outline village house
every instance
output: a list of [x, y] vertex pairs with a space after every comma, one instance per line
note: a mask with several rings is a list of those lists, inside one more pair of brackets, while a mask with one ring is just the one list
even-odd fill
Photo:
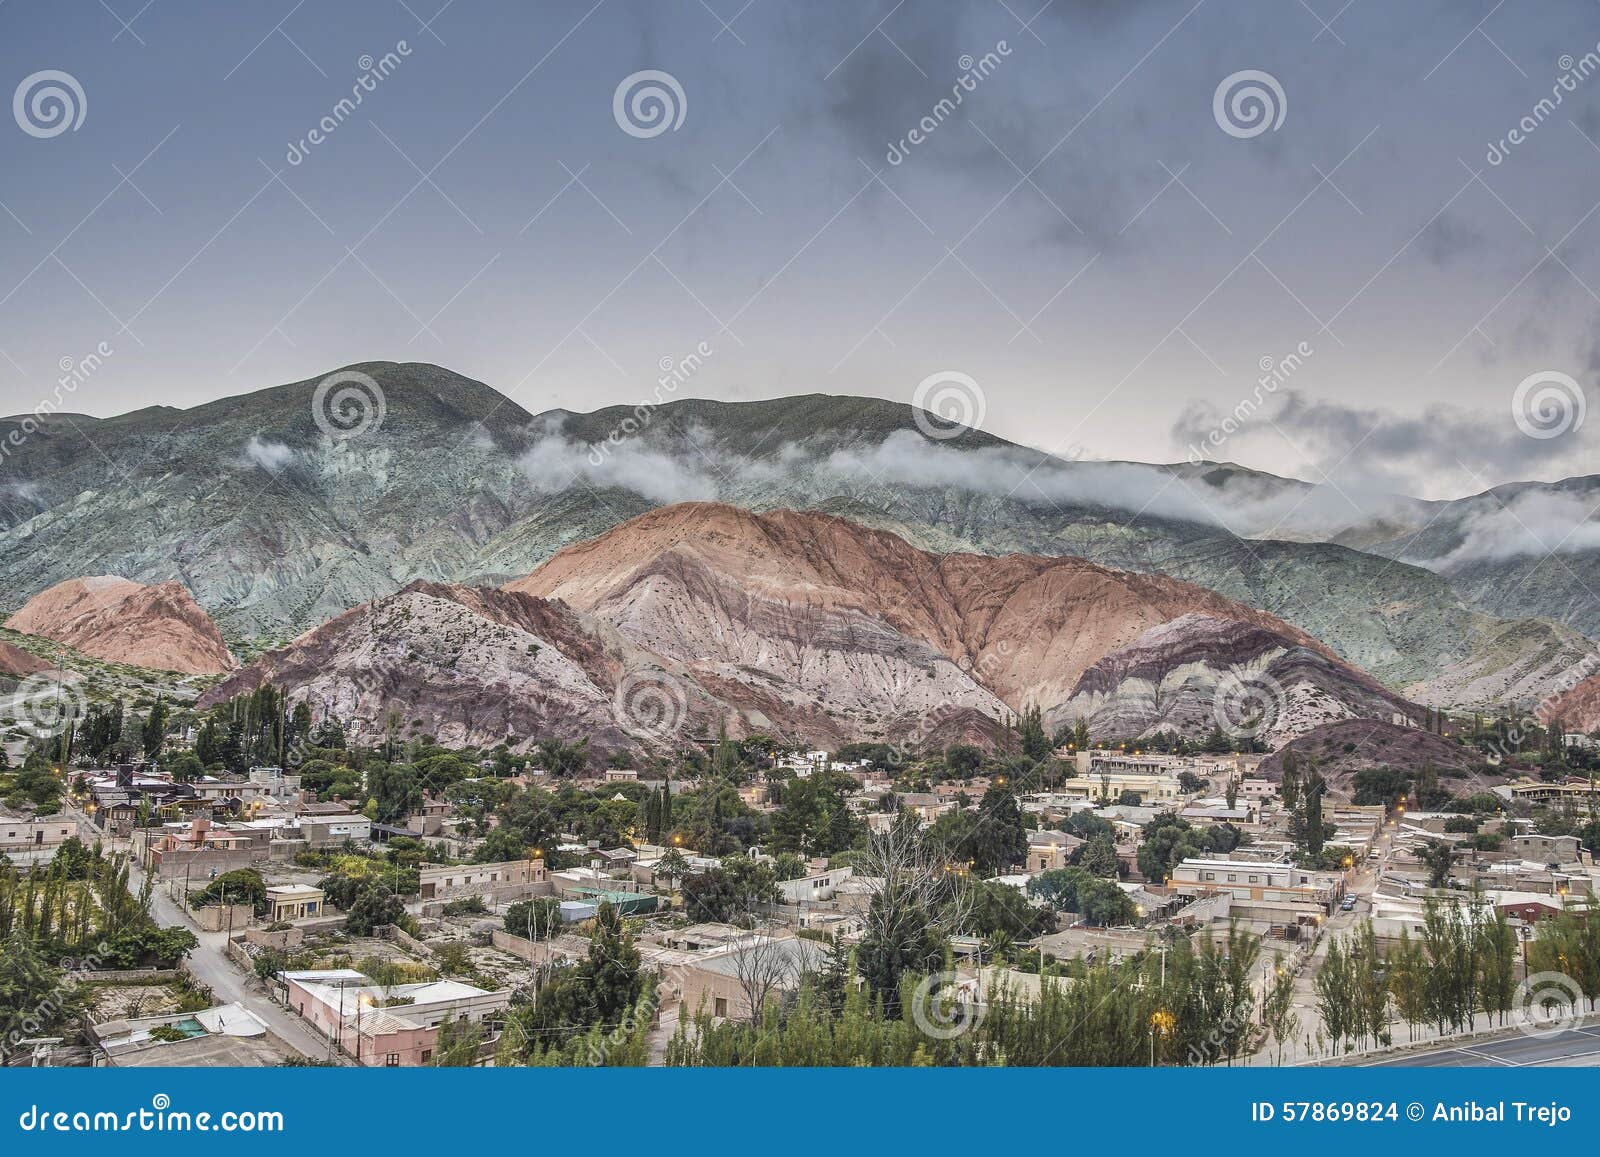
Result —
[[0, 852], [19, 852], [34, 849], [52, 849], [79, 833], [76, 820], [64, 814], [45, 816], [24, 816], [5, 810], [0, 812]]
[[292, 921], [322, 915], [325, 908], [325, 893], [320, 889], [306, 884], [288, 884], [268, 887], [266, 891], [268, 910], [267, 919], [272, 923]]
[[424, 899], [444, 898], [475, 893], [494, 892], [518, 886], [548, 884], [549, 874], [543, 857], [482, 864], [441, 865], [424, 863], [419, 866], [420, 896]]
[[755, 942], [699, 959], [675, 969], [681, 1013], [692, 1017], [702, 1010], [716, 1017], [750, 1020], [752, 993], [774, 999], [797, 990], [803, 972], [820, 970], [825, 958], [825, 946], [806, 938], [762, 936]]
[[285, 971], [277, 975], [285, 1004], [361, 1066], [410, 1067], [431, 1064], [438, 1043], [439, 1027], [445, 1020], [482, 1022], [496, 1020], [509, 1004], [511, 993], [505, 990], [492, 992], [453, 979], [382, 987], [363, 974], [351, 969]]

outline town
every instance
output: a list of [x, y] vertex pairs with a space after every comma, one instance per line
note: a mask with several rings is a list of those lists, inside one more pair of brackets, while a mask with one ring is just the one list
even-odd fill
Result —
[[[1462, 772], [1363, 770], [1335, 788], [1314, 757], [1226, 741], [1095, 742], [1081, 721], [1046, 736], [1036, 711], [1011, 720], [993, 751], [960, 745], [914, 754], [877, 742], [814, 751], [765, 736], [706, 737], [675, 755], [594, 760], [582, 745], [544, 741], [529, 753], [442, 749], [425, 736], [364, 749], [267, 686], [207, 713], [93, 707], [74, 733], [16, 748], [7, 762], [0, 840], [4, 1052], [7, 1065], [360, 1065], [364, 1066], [850, 1064], [1173, 1065], [1447, 1063], [1453, 1049], [1520, 1049], [1523, 1062], [1599, 1063], [1600, 925], [1594, 740], [1553, 731], [1530, 749], [1522, 772], [1477, 790]], [[1485, 747], [1501, 733], [1473, 722]]]

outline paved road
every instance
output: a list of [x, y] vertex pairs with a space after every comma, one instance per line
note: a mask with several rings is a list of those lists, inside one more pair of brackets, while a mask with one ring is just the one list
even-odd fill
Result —
[[[328, 1040], [309, 1028], [302, 1020], [275, 1003], [261, 991], [259, 981], [252, 975], [247, 976], [226, 954], [227, 933], [201, 931], [159, 883], [152, 892], [151, 915], [159, 925], [185, 927], [195, 934], [199, 942], [186, 959], [186, 967], [195, 980], [209, 988], [218, 1004], [238, 1002], [261, 1018], [277, 1036], [292, 1048], [306, 1056], [324, 1059], [328, 1058]], [[138, 864], [130, 860], [129, 889], [137, 896], [142, 888], [144, 874]], [[88, 821], [79, 817], [85, 831]]]
[[1519, 1033], [1491, 1039], [1480, 1040], [1370, 1063], [1367, 1067], [1542, 1067], [1547, 1066], [1600, 1067], [1600, 1024], [1571, 1030], [1547, 1037], [1533, 1037]]

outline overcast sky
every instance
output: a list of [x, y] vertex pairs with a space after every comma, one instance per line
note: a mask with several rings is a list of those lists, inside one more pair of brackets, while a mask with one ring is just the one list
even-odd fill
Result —
[[[930, 374], [969, 375], [991, 432], [1062, 454], [1166, 462], [1220, 430], [1205, 455], [1317, 480], [1324, 473], [1435, 497], [1469, 493], [1508, 479], [1592, 472], [1599, 413], [1584, 427], [1576, 398], [1550, 416], [1564, 434], [1531, 438], [1511, 409], [1519, 385], [1534, 374], [1567, 374], [1595, 407], [1600, 363], [1600, 55], [1600, 6], [1589, 0], [1496, 5], [1490, 0], [969, 0], [797, 2], [745, 0], [362, 0], [333, 4], [11, 0], [0, 7], [0, 95], [23, 89], [0, 136], [0, 412], [32, 410], [51, 389], [63, 360], [113, 350], [65, 408], [105, 416], [152, 404], [187, 406], [375, 359], [433, 361], [490, 383], [533, 412], [647, 399], [664, 360], [712, 350], [687, 393], [737, 400], [816, 391], [909, 399]], [[624, 78], [646, 69], [670, 74], [673, 128], [618, 119], [614, 99]], [[1249, 70], [1271, 104], [1266, 126], [1214, 101], [1225, 78]], [[1260, 365], [1310, 350], [1235, 431], [1222, 419], [1258, 391]], [[67, 130], [29, 102], [28, 78], [78, 105]], [[334, 112], [370, 68], [382, 70], [352, 111]]]

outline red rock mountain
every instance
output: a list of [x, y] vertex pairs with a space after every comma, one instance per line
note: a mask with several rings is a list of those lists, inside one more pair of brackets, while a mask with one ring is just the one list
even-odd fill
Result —
[[175, 581], [147, 587], [112, 575], [62, 581], [35, 596], [5, 622], [6, 628], [60, 642], [85, 654], [108, 661], [187, 674], [218, 674], [238, 667], [214, 622], [196, 603], [185, 587]]
[[[1270, 732], [1275, 742], [1334, 717], [1382, 716], [1408, 707], [1313, 639], [1278, 619], [1177, 580], [1107, 569], [1078, 559], [926, 553], [888, 533], [815, 512], [752, 513], [720, 504], [695, 503], [655, 510], [560, 552], [531, 574], [500, 590], [420, 582], [334, 618], [209, 690], [201, 705], [219, 702], [268, 681], [354, 728], [380, 731], [392, 721], [408, 736], [432, 734], [442, 742], [525, 747], [541, 738], [590, 739], [595, 749], [676, 744], [693, 737], [764, 732], [814, 744], [880, 739], [914, 749], [993, 739], [1007, 713], [1038, 703], [1051, 726], [1088, 714], [1099, 728], [1211, 730], [1211, 703], [1225, 676], [1268, 672], [1285, 683], [1286, 723]], [[1148, 710], [1151, 686], [1181, 690], [1178, 709]]]
[[[917, 646], [930, 649], [1011, 710], [1038, 703], [1052, 725], [1121, 701], [1127, 679], [1148, 680], [1168, 653], [1159, 681], [1196, 658], [1220, 623], [1233, 626], [1207, 680], [1187, 680], [1204, 688], [1206, 712], [1221, 670], [1249, 673], [1285, 655], [1298, 656], [1299, 672], [1284, 672], [1294, 684], [1314, 670], [1327, 691], [1316, 710], [1284, 714], [1286, 735], [1334, 717], [1411, 709], [1312, 637], [1277, 618], [1176, 579], [1109, 569], [1076, 558], [927, 553], [893, 535], [821, 513], [784, 511], [759, 514], [715, 503], [688, 503], [652, 511], [558, 554], [509, 589], [562, 600], [607, 622], [642, 646], [724, 680], [772, 678], [862, 703], [875, 683], [902, 693], [904, 673], [891, 661]], [[1143, 642], [1138, 669], [1113, 679], [1102, 669], [1087, 689], [1079, 685], [1097, 662]], [[1162, 712], [1120, 713], [1116, 721], [1133, 732], [1164, 725], [1209, 729], [1210, 719], [1171, 720]]]
[[49, 663], [25, 650], [7, 642], [0, 641], [0, 676], [22, 678], [49, 669]]
[[1560, 719], [1566, 732], [1592, 732], [1600, 729], [1600, 675], [1594, 675], [1581, 682], [1546, 705], [1538, 714], [1543, 722]]

